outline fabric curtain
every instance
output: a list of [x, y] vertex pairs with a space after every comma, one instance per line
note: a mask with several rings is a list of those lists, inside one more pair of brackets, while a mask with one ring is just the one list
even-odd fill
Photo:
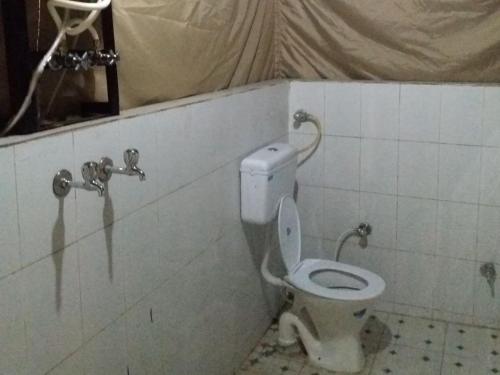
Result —
[[[113, 0], [116, 43], [122, 58], [119, 67], [119, 77], [122, 109], [203, 93], [274, 78], [395, 80], [404, 81], [500, 82], [500, 0], [165, 0]], [[79, 100], [105, 99], [105, 81], [101, 70], [81, 74], [67, 73], [52, 110], [55, 114], [76, 113]], [[32, 47], [47, 48], [54, 37], [55, 29], [46, 11], [45, 0], [22, 0], [27, 2]], [[39, 101], [42, 109], [46, 108], [61, 73], [47, 72], [42, 80]], [[0, 56], [0, 116], [7, 106], [5, 56]], [[88, 36], [81, 36], [81, 46], [90, 46]], [[40, 32], [38, 32], [38, 4], [41, 8]], [[2, 35], [0, 24], [0, 44]]]
[[280, 47], [278, 51], [279, 69], [276, 76], [313, 79], [362, 79], [408, 81], [500, 82], [500, 1], [495, 0], [285, 0], [278, 0], [280, 12], [277, 25], [277, 35]]

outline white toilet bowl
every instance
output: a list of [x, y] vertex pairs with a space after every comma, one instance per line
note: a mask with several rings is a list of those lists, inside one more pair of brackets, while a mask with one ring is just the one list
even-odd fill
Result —
[[[279, 235], [281, 254], [287, 270], [284, 280], [286, 286], [294, 295], [293, 307], [281, 315], [279, 327], [279, 341], [281, 345], [290, 345], [296, 343], [299, 337], [307, 351], [309, 359], [313, 364], [329, 370], [347, 372], [357, 372], [362, 370], [365, 362], [359, 334], [363, 325], [368, 318], [370, 309], [375, 301], [385, 290], [385, 282], [381, 277], [369, 271], [353, 266], [329, 260], [315, 259], [301, 259], [301, 241], [299, 216], [295, 202], [289, 195], [280, 200], [278, 219]], [[262, 267], [264, 276], [269, 275], [266, 260]], [[271, 282], [277, 278], [265, 277]]]

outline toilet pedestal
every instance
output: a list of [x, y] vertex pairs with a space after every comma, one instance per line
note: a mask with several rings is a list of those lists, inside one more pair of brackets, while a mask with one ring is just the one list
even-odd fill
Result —
[[[362, 370], [365, 364], [365, 358], [360, 339], [360, 332], [369, 315], [368, 309], [374, 301], [363, 301], [363, 303], [347, 303], [329, 300], [298, 291], [294, 291], [295, 295], [294, 304], [290, 310], [281, 314], [279, 328], [279, 341], [281, 345], [290, 345], [296, 342], [299, 336], [306, 349], [310, 362], [314, 365], [331, 371], [356, 373]], [[364, 314], [355, 314], [362, 310]]]

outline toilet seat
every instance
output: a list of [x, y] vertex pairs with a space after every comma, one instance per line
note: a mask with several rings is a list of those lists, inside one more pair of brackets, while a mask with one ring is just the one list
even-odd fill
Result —
[[278, 229], [281, 255], [287, 270], [286, 280], [293, 286], [304, 291], [324, 298], [349, 301], [371, 299], [381, 295], [385, 288], [385, 282], [381, 277], [367, 270], [354, 266], [334, 261], [318, 259], [306, 259], [301, 262], [301, 238], [299, 214], [294, 199], [290, 196], [285, 196], [280, 200], [278, 218]]
[[[379, 296], [385, 290], [385, 282], [381, 277], [367, 270], [354, 266], [334, 261], [319, 259], [306, 259], [297, 264], [296, 268], [287, 276], [287, 280], [294, 286], [304, 291], [324, 298], [348, 301], [373, 299]], [[323, 274], [324, 278], [323, 285], [311, 278]]]

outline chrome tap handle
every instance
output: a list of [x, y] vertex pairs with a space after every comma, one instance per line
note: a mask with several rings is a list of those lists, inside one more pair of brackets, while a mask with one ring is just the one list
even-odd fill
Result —
[[136, 149], [128, 149], [124, 152], [123, 157], [123, 159], [125, 163], [127, 169], [131, 170], [132, 168], [136, 167], [139, 161], [139, 151]]
[[126, 166], [126, 170], [128, 175], [135, 175], [139, 176], [139, 180], [141, 181], [145, 181], [146, 180], [146, 176], [143, 170], [140, 169], [137, 165], [139, 161], [139, 151], [136, 149], [127, 149], [124, 153], [123, 157]]
[[84, 180], [84, 183], [89, 183], [93, 180], [97, 180], [97, 170], [98, 164], [95, 162], [90, 161], [83, 164], [81, 170], [82, 176]]

